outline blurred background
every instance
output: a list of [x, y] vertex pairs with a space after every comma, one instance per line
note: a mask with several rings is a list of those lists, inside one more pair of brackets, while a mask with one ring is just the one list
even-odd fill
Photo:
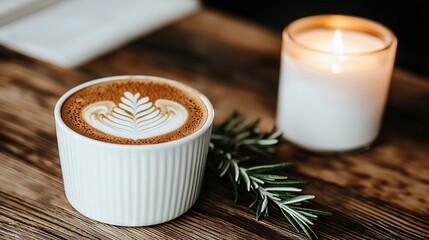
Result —
[[425, 1], [417, 0], [398, 1], [380, 0], [325, 0], [321, 1], [313, 0], [268, 0], [264, 1], [256, 0], [203, 0], [204, 4], [209, 7], [221, 10], [250, 20], [280, 32], [287, 24], [296, 19], [307, 16], [321, 14], [344, 14], [365, 17], [380, 22], [392, 30], [396, 35], [398, 39], [398, 45], [396, 61], [397, 66], [421, 75], [429, 76], [429, 18], [427, 9], [424, 5]]
[[429, 77], [429, 44], [427, 40], [429, 33], [429, 21], [423, 1], [419, 0], [396, 1], [382, 0], [327, 0], [321, 1], [311, 0], [167, 0], [38, 0], [0, 0], [0, 45], [13, 49], [24, 54], [66, 67], [75, 67], [106, 52], [113, 50], [122, 45], [145, 34], [174, 22], [199, 10], [201, 6], [215, 9], [259, 24], [272, 29], [280, 34], [284, 27], [292, 21], [302, 17], [320, 14], [345, 14], [365, 17], [379, 22], [391, 29], [397, 36], [399, 42], [397, 51], [396, 66], [403, 68], [417, 74]]

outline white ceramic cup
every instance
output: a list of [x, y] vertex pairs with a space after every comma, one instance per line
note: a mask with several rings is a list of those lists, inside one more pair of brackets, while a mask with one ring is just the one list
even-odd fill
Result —
[[[60, 159], [66, 196], [72, 206], [82, 214], [92, 219], [109, 224], [124, 226], [144, 226], [162, 223], [178, 217], [192, 207], [199, 195], [203, 177], [214, 115], [214, 110], [209, 100], [201, 93], [181, 83], [163, 78], [147, 76], [114, 76], [90, 81], [75, 87], [64, 94], [57, 103], [54, 111]], [[193, 133], [177, 140], [157, 144], [129, 145], [104, 142], [86, 137], [75, 132], [64, 123], [61, 116], [61, 108], [65, 100], [74, 93], [86, 87], [99, 83], [115, 80], [125, 80], [131, 77], [150, 79], [167, 83], [195, 93], [204, 103], [207, 109], [207, 120], [200, 129]]]

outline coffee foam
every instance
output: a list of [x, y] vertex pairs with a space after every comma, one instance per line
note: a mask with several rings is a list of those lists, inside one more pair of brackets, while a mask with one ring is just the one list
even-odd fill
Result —
[[197, 91], [184, 87], [158, 80], [147, 78], [131, 78], [124, 80], [116, 80], [95, 84], [80, 90], [66, 99], [61, 108], [61, 116], [66, 125], [80, 134], [101, 141], [123, 144], [152, 144], [172, 141], [189, 135], [201, 128], [207, 118], [207, 110]]

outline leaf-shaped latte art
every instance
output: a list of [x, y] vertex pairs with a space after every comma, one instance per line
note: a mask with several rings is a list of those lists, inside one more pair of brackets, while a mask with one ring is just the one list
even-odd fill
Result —
[[152, 103], [147, 96], [140, 98], [140, 93], [133, 94], [129, 92], [125, 92], [118, 105], [111, 101], [104, 101], [96, 102], [84, 108], [82, 114], [85, 121], [90, 125], [98, 130], [107, 134], [119, 137], [128, 138], [136, 140], [158, 136], [175, 130], [182, 126], [188, 117], [188, 113], [185, 107], [178, 103], [173, 101], [163, 99], [159, 99]]

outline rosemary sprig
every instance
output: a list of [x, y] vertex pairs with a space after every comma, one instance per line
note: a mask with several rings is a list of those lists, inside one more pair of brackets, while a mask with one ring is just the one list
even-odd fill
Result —
[[237, 202], [238, 198], [238, 190], [241, 185], [245, 186], [246, 191], [255, 193], [255, 200], [250, 207], [257, 206], [256, 215], [256, 220], [267, 217], [270, 207], [278, 210], [299, 233], [301, 229], [310, 239], [318, 238], [312, 229], [313, 221], [318, 219], [319, 216], [331, 215], [330, 212], [322, 211], [306, 207], [304, 204], [308, 204], [316, 197], [313, 195], [301, 195], [299, 194], [307, 184], [306, 182], [287, 180], [287, 176], [279, 175], [273, 173], [291, 166], [294, 164], [288, 162], [275, 164], [245, 167], [250, 161], [260, 157], [271, 155], [275, 153], [277, 147], [280, 143], [282, 133], [273, 127], [271, 131], [265, 132], [261, 132], [257, 127], [259, 123], [259, 119], [250, 122], [243, 119], [242, 115], [238, 112], [234, 112], [222, 123], [213, 127], [209, 155], [209, 165], [222, 177], [228, 175], [234, 190], [234, 201]]

